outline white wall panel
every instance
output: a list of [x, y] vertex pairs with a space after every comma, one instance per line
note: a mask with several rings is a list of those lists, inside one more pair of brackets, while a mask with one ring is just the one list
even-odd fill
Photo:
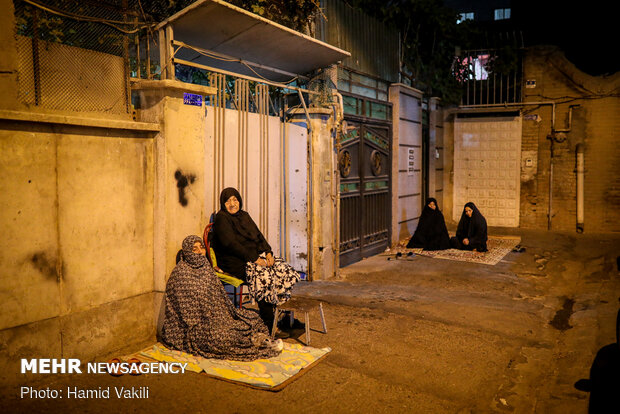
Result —
[[[305, 126], [286, 124], [285, 141], [284, 143], [286, 154], [283, 153], [282, 126], [279, 117], [268, 117], [268, 137], [267, 188], [261, 188], [260, 134], [258, 114], [249, 113], [248, 118], [246, 194], [242, 194], [244, 204], [243, 208], [250, 214], [266, 237], [276, 255], [288, 254], [291, 264], [298, 270], [307, 271], [307, 131]], [[237, 110], [225, 109], [224, 155], [222, 160], [218, 160], [215, 151], [216, 132], [215, 127], [215, 108], [208, 106], [207, 111], [205, 135], [205, 159], [206, 217], [219, 208], [219, 192], [222, 188], [216, 188], [214, 166], [219, 164], [223, 178], [223, 187], [231, 187], [240, 188], [240, 176], [242, 169], [239, 163], [239, 119]], [[260, 194], [269, 198], [267, 211], [261, 211]], [[260, 228], [261, 218], [265, 214], [268, 228]], [[281, 206], [286, 205], [286, 213], [282, 214]], [[288, 217], [288, 221], [283, 223], [283, 216]], [[281, 250], [283, 245], [287, 252]]]
[[421, 110], [420, 99], [404, 93], [400, 93], [400, 117], [403, 119], [413, 120], [414, 121], [421, 122]]
[[489, 226], [519, 227], [520, 169], [521, 117], [507, 118], [491, 118], [457, 119], [455, 123], [454, 142], [454, 190], [453, 217], [455, 221], [459, 220], [464, 204], [469, 201], [474, 202], [487, 220]]
[[415, 145], [422, 146], [422, 135], [421, 124], [400, 119], [400, 127], [399, 131], [400, 135], [399, 144], [402, 145]]
[[307, 130], [305, 126], [287, 123], [285, 135], [286, 143], [285, 143], [287, 166], [287, 170], [285, 190], [287, 210], [286, 220], [287, 252], [288, 262], [297, 270], [307, 272], [308, 264], [307, 207]]
[[420, 194], [422, 180], [421, 171], [417, 171], [412, 175], [407, 175], [407, 173], [399, 172], [399, 182], [398, 186], [399, 196], [404, 196], [416, 194]]

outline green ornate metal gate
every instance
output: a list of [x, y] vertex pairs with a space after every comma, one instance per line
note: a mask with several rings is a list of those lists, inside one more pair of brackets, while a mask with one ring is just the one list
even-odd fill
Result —
[[347, 119], [347, 132], [342, 140], [338, 158], [341, 184], [340, 185], [340, 265], [345, 266], [382, 251], [388, 246], [390, 238], [391, 206], [391, 147], [391, 129], [389, 123], [379, 123], [357, 117]]

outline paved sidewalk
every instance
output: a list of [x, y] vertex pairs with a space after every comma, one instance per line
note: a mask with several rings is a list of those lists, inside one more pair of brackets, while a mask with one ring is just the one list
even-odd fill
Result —
[[[191, 373], [183, 375], [150, 375], [113, 377], [101, 375], [58, 376], [31, 385], [39, 388], [75, 386], [94, 388], [111, 386], [149, 387], [149, 398], [140, 400], [19, 400], [17, 388], [2, 389], [0, 412], [98, 412], [311, 413], [375, 413], [379, 412], [446, 413], [512, 412], [521, 413], [586, 413], [589, 395], [573, 387], [577, 380], [586, 379], [597, 351], [615, 340], [615, 319], [620, 303], [620, 276], [615, 261], [620, 252], [620, 234], [584, 235], [521, 230], [491, 229], [491, 234], [520, 234], [526, 252], [511, 253], [495, 266], [443, 260], [417, 256], [412, 261], [388, 260], [382, 256], [376, 256], [342, 269], [340, 280], [300, 283], [295, 293], [323, 300], [328, 333], [311, 332], [313, 346], [333, 348], [326, 359], [279, 393], [253, 390]], [[318, 312], [310, 313], [312, 327], [321, 330]], [[295, 337], [304, 340], [303, 331], [296, 331]]]

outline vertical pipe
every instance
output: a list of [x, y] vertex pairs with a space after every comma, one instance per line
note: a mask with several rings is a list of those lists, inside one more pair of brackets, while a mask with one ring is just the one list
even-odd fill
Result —
[[172, 43], [174, 38], [173, 29], [169, 24], [165, 26], [165, 41], [163, 45], [159, 45], [166, 50], [165, 73], [164, 79], [175, 79], [175, 70], [173, 60], [173, 48]]
[[[131, 97], [130, 74], [129, 49], [129, 35], [125, 34], [122, 41], [123, 47], [123, 51], [124, 73], [125, 80], [124, 84], [125, 90], [125, 109], [126, 113], [131, 113]], [[128, 21], [127, 16], [127, 0], [122, 0], [123, 21]]]
[[34, 85], [34, 93], [35, 105], [41, 105], [41, 94], [40, 71], [40, 66], [39, 43], [39, 28], [38, 9], [35, 8], [33, 15], [33, 32], [32, 45], [33, 63]]
[[289, 263], [288, 250], [288, 239], [287, 235], [288, 231], [288, 210], [287, 196], [288, 176], [286, 146], [286, 135], [285, 115], [286, 111], [282, 102], [282, 98], [280, 98], [280, 167], [281, 171], [280, 176], [280, 214], [280, 255]]
[[496, 74], [497, 73], [493, 72], [493, 104], [495, 104], [497, 103], [496, 86]]
[[152, 77], [150, 69], [151, 64], [150, 59], [150, 30], [147, 30], [146, 37], [146, 71], [147, 79], [151, 79]]
[[502, 74], [500, 74], [500, 88], [499, 86], [500, 94], [500, 99], [499, 104], [504, 103], [503, 98], [503, 81], [504, 75]]
[[547, 138], [551, 140], [550, 156], [549, 179], [549, 193], [548, 214], [548, 230], [552, 229], [553, 205], [553, 180], [554, 158], [554, 138], [552, 135]]
[[242, 153], [243, 117], [242, 92], [241, 79], [235, 79], [234, 90], [234, 96], [235, 106], [237, 110], [237, 181], [237, 188], [240, 194], [242, 194], [242, 198], [246, 198], [243, 196], [242, 177]]
[[138, 34], [136, 33], [134, 40], [136, 48], [136, 60], [137, 74], [137, 78], [140, 79], [141, 77], [141, 68], [140, 43], [140, 38]]
[[576, 158], [577, 186], [577, 226], [576, 231], [579, 233], [583, 233], [584, 229], [584, 177], [585, 171], [584, 150], [584, 146], [582, 143], [578, 143], [576, 150]]
[[[160, 67], [160, 79], [163, 80], [165, 79], [164, 71], [165, 72], [167, 58], [166, 53], [167, 53], [167, 49], [165, 45], [166, 43], [166, 38], [164, 28], [158, 30], [159, 55]], [[213, 75], [216, 76], [218, 75]]]

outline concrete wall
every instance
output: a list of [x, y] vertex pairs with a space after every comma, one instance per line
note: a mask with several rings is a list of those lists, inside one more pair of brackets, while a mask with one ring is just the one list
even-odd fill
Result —
[[154, 337], [153, 294], [153, 141], [149, 133], [78, 126], [9, 120], [4, 117], [0, 122], [0, 224], [4, 234], [0, 241], [1, 283], [0, 298], [0, 347], [4, 349], [0, 363], [3, 381], [9, 381], [18, 373], [18, 357], [61, 357], [88, 358]]
[[[159, 127], [127, 120], [127, 115], [113, 116], [78, 115], [69, 111], [46, 112], [40, 108], [30, 108], [18, 98], [18, 61], [11, 1], [3, 0], [0, 31], [0, 227], [3, 231], [0, 247], [0, 350], [0, 383], [11, 383], [25, 378], [19, 372], [19, 358], [62, 357], [88, 359], [152, 339], [155, 335], [153, 280], [153, 241], [154, 137]], [[101, 86], [107, 82], [101, 73], [97, 79]]]
[[[576, 146], [580, 143], [585, 144], [585, 231], [620, 231], [620, 171], [617, 167], [620, 163], [620, 116], [620, 97], [611, 95], [620, 85], [620, 73], [606, 77], [592, 77], [578, 70], [559, 50], [552, 48], [535, 48], [529, 50], [525, 60], [525, 73], [526, 79], [535, 81], [535, 87], [525, 89], [525, 102], [555, 101], [555, 129], [559, 130], [568, 128], [569, 105], [580, 105], [573, 109], [571, 131], [567, 133], [564, 142], [554, 144], [553, 207], [552, 228], [556, 230], [576, 230]], [[551, 130], [552, 106], [528, 105], [524, 109], [522, 149], [521, 208], [521, 226], [531, 228], [546, 228], [549, 191], [550, 142], [547, 138]], [[531, 160], [529, 168], [525, 164], [526, 158]]]
[[309, 204], [309, 237], [310, 241], [309, 252], [309, 263], [312, 280], [323, 280], [332, 278], [336, 276], [339, 268], [339, 248], [335, 232], [339, 231], [337, 208], [338, 174], [336, 167], [334, 145], [331, 133], [333, 126], [332, 110], [318, 108], [311, 108], [311, 129], [309, 155], [312, 165], [310, 177], [311, 182]]
[[429, 144], [429, 196], [436, 198], [438, 204], [442, 211], [445, 209], [443, 193], [444, 185], [444, 135], [443, 110], [440, 99], [436, 98], [431, 98], [429, 104], [429, 131], [430, 135]]
[[392, 158], [392, 228], [391, 245], [395, 245], [399, 240], [411, 236], [416, 229], [422, 206], [421, 194], [422, 190], [422, 109], [421, 104], [422, 92], [402, 84], [392, 84], [390, 88], [390, 101], [393, 105], [392, 117], [393, 127]]

